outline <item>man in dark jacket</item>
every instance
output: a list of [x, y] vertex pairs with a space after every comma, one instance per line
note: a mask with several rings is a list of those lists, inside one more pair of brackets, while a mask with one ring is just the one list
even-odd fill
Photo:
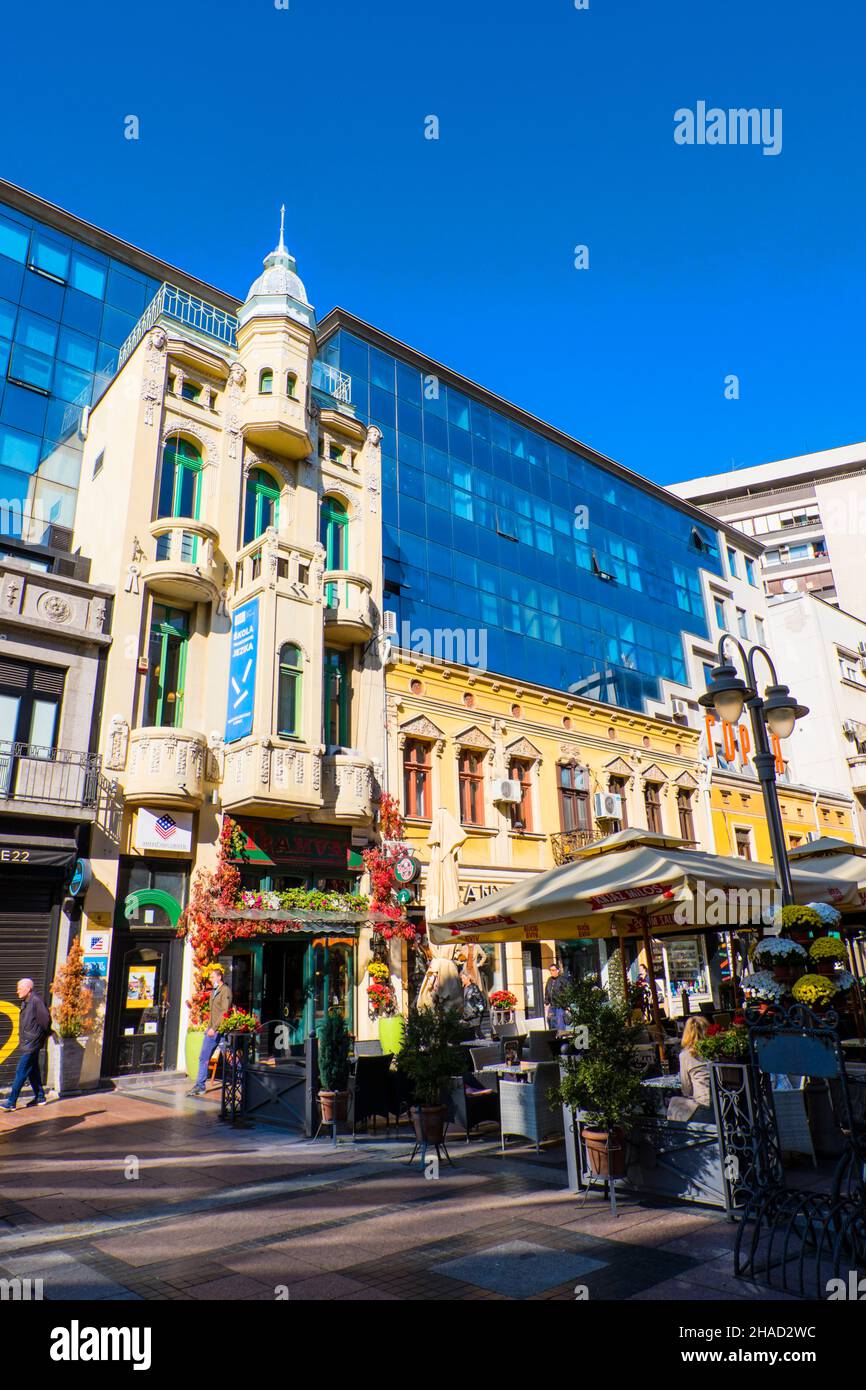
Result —
[[548, 1027], [555, 1029], [560, 1032], [565, 1030], [567, 1026], [567, 1019], [566, 1012], [563, 1006], [563, 998], [571, 982], [570, 978], [567, 973], [563, 972], [558, 962], [554, 962], [551, 966], [548, 980], [545, 987], [544, 1000], [547, 1012]]
[[22, 1002], [19, 1013], [19, 1040], [21, 1055], [8, 1099], [0, 1108], [5, 1111], [14, 1111], [21, 1091], [29, 1079], [34, 1092], [34, 1099], [28, 1104], [32, 1106], [46, 1105], [46, 1101], [40, 1070], [40, 1053], [51, 1031], [51, 1018], [47, 1006], [35, 990], [33, 981], [27, 977], [17, 981], [17, 993]]
[[205, 1093], [208, 1067], [211, 1057], [216, 1048], [224, 1045], [224, 1040], [218, 1032], [219, 1025], [232, 1009], [232, 997], [230, 989], [224, 982], [224, 971], [222, 965], [214, 964], [209, 971], [212, 990], [209, 1009], [209, 1025], [203, 1037], [197, 1078], [194, 1086], [187, 1094], [198, 1098]]

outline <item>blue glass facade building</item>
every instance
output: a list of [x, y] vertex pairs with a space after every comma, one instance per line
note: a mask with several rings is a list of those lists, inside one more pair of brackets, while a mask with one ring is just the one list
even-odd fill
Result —
[[39, 471], [45, 520], [71, 526], [80, 464], [81, 442], [71, 424], [76, 403], [86, 399], [95, 376], [112, 370], [119, 349], [160, 283], [105, 253], [32, 218], [20, 210], [0, 202], [0, 498], [5, 509], [4, 531], [16, 534], [19, 509], [26, 506], [31, 477], [50, 454], [50, 473]]
[[[683, 632], [708, 638], [699, 570], [722, 576], [719, 536], [711, 523], [650, 485], [644, 487], [572, 441], [338, 309], [324, 320], [321, 359], [351, 376], [353, 404], [360, 418], [382, 430], [382, 484], [386, 606], [396, 612], [402, 644], [438, 654], [435, 634], [473, 634], [467, 644], [488, 670], [638, 710], [658, 695], [660, 678], [688, 684]], [[79, 223], [89, 241], [59, 229], [75, 220], [58, 213], [59, 227], [0, 199], [0, 532], [16, 536], [37, 469], [41, 518], [71, 527], [83, 445], [77, 427], [82, 403], [116, 366], [117, 353], [165, 278], [211, 296], [206, 287], [140, 252], [138, 268], [122, 258], [123, 243]], [[235, 307], [224, 294], [217, 299], [222, 310]]]
[[462, 389], [441, 378], [433, 362], [426, 366], [363, 336], [363, 326], [352, 320], [352, 332], [324, 321], [323, 358], [352, 378], [352, 401], [360, 418], [382, 430], [385, 605], [396, 612], [400, 642], [437, 655], [435, 633], [461, 628], [484, 632], [487, 670], [634, 709], [659, 696], [659, 678], [688, 683], [682, 632], [708, 637], [699, 569], [722, 576], [718, 533], [683, 509], [497, 408], [465, 382]]

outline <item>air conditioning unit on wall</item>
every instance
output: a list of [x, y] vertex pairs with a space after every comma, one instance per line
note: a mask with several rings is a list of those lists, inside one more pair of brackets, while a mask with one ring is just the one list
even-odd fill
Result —
[[594, 810], [595, 818], [599, 820], [610, 819], [622, 820], [622, 798], [620, 794], [597, 792], [594, 798]]
[[673, 715], [676, 716], [687, 716], [689, 707], [687, 701], [681, 698], [672, 698], [671, 702]]
[[520, 804], [522, 797], [522, 791], [520, 783], [515, 780], [499, 780], [494, 783], [493, 792], [493, 801], [508, 804]]

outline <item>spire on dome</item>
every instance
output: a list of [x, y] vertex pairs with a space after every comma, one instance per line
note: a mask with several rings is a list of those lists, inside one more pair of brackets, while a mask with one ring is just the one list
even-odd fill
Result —
[[250, 287], [246, 300], [239, 313], [239, 324], [254, 316], [278, 316], [283, 314], [315, 326], [315, 316], [309, 303], [304, 285], [297, 273], [296, 261], [285, 246], [285, 202], [280, 206], [280, 229], [278, 246], [264, 258], [264, 270]]

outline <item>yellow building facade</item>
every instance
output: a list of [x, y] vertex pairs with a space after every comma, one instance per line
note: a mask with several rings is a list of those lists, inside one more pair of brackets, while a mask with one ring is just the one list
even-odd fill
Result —
[[[439, 807], [446, 808], [466, 836], [459, 853], [460, 903], [472, 902], [568, 859], [579, 845], [627, 827], [657, 830], [703, 847], [710, 837], [709, 806], [702, 784], [698, 732], [685, 726], [488, 673], [403, 652], [395, 654], [386, 671], [387, 783], [404, 816], [406, 841], [422, 864], [417, 907], [424, 908], [433, 816]], [[495, 947], [491, 983], [512, 989], [527, 1017], [543, 1013], [543, 990], [556, 947], [544, 941]], [[607, 956], [602, 942], [584, 948], [604, 976]]]

